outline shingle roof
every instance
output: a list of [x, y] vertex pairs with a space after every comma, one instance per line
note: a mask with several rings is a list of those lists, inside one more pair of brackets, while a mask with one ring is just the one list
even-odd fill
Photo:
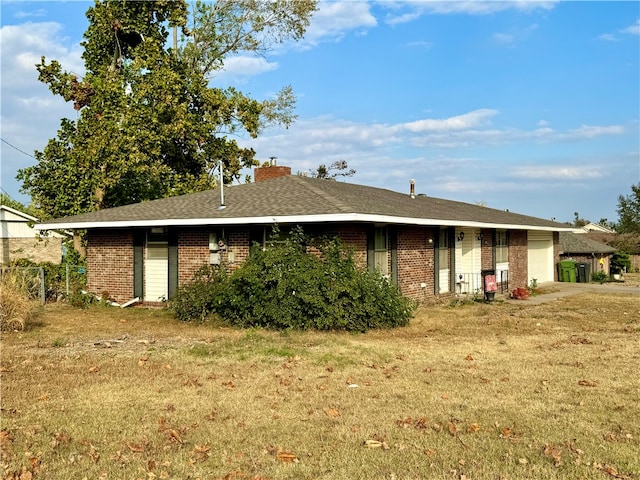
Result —
[[219, 209], [221, 202], [220, 190], [216, 189], [103, 210], [46, 222], [39, 228], [89, 228], [113, 226], [156, 225], [208, 225], [237, 223], [261, 223], [294, 219], [299, 222], [328, 221], [377, 221], [429, 225], [500, 225], [547, 230], [559, 230], [568, 229], [566, 225], [551, 221], [471, 204], [423, 196], [412, 198], [408, 195], [384, 189], [342, 182], [297, 176], [286, 176], [260, 182], [224, 187], [225, 209]]
[[603, 254], [612, 253], [616, 250], [610, 246], [587, 237], [586, 234], [577, 234], [569, 232], [560, 232], [560, 251], [564, 254], [576, 254], [585, 253], [589, 254], [596, 253], [601, 253]]

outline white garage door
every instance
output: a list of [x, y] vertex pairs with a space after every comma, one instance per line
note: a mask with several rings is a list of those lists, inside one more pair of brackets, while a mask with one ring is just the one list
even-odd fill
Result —
[[553, 237], [553, 232], [530, 232], [528, 234], [528, 271], [529, 283], [533, 278], [539, 283], [553, 281], [554, 277]]

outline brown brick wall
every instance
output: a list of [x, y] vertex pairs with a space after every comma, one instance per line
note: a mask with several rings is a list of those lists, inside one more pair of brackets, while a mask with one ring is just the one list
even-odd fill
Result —
[[342, 241], [346, 247], [352, 249], [356, 263], [360, 268], [366, 268], [367, 264], [367, 227], [363, 226], [349, 225], [344, 226], [340, 226], [337, 231], [337, 235]]
[[112, 230], [102, 229], [98, 230], [88, 230], [87, 235], [87, 291], [100, 295], [104, 294], [120, 303], [131, 300], [133, 296], [133, 232], [122, 229]]
[[198, 269], [205, 265], [209, 265], [210, 260], [209, 241], [209, 232], [204, 230], [181, 230], [178, 235], [178, 285], [182, 285], [190, 282]]
[[527, 287], [528, 283], [528, 245], [527, 232], [523, 230], [511, 230], [509, 233], [509, 244], [508, 248], [509, 266], [509, 287], [511, 291], [516, 288]]
[[434, 241], [432, 228], [420, 227], [404, 227], [398, 230], [397, 252], [398, 256], [398, 274], [400, 291], [406, 296], [416, 300], [423, 300], [427, 297], [433, 297], [435, 288], [434, 281]]
[[493, 257], [493, 245], [492, 241], [493, 237], [493, 231], [485, 229], [481, 231], [481, 269], [484, 270], [493, 269], [494, 264]]

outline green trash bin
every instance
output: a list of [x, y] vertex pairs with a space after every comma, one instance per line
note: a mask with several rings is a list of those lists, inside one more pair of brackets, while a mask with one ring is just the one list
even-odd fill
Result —
[[576, 262], [572, 260], [565, 260], [558, 263], [558, 276], [560, 282], [565, 282], [577, 283], [576, 266]]

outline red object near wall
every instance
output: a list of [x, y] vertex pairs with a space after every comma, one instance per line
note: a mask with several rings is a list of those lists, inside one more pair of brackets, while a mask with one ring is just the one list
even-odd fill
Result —
[[512, 298], [514, 299], [521, 300], [525, 300], [529, 298], [530, 294], [527, 288], [516, 288], [512, 293]]
[[484, 288], [485, 292], [494, 292], [494, 294], [497, 290], [497, 287], [496, 276], [494, 275], [486, 275], [485, 278], [485, 284]]

